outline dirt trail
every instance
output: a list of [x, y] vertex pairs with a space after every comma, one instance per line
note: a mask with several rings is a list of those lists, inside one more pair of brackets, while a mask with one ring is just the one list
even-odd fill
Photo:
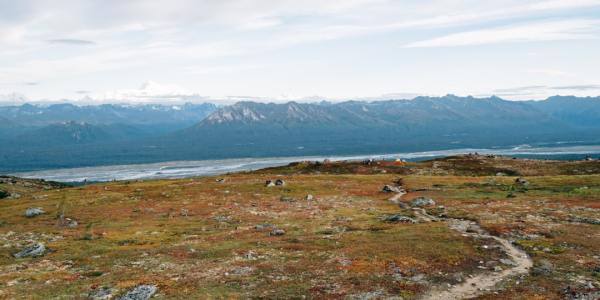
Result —
[[[525, 252], [515, 247], [512, 243], [505, 239], [491, 235], [479, 227], [476, 223], [469, 221], [450, 218], [440, 219], [430, 215], [423, 209], [412, 210], [419, 219], [426, 222], [435, 221], [446, 221], [451, 229], [459, 231], [464, 235], [470, 236], [474, 238], [484, 238], [496, 240], [510, 259], [514, 262], [514, 266], [498, 272], [492, 271], [487, 271], [466, 279], [463, 283], [449, 287], [445, 286], [435, 286], [419, 298], [425, 300], [456, 299], [469, 299], [486, 293], [490, 291], [499, 283], [508, 278], [528, 273], [530, 268], [533, 266], [533, 262]], [[409, 207], [401, 201], [402, 197], [408, 193], [400, 192], [391, 197], [389, 201], [398, 205], [403, 208]]]

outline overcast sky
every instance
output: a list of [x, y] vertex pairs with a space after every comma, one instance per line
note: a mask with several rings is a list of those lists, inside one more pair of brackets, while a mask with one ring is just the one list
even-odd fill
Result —
[[137, 0], [82, 0], [64, 1], [0, 0], [0, 100], [24, 97], [31, 100], [82, 99], [99, 102], [114, 101], [142, 102], [151, 100], [170, 101], [209, 99], [350, 99], [407, 98], [417, 95], [496, 95], [510, 99], [537, 99], [556, 94], [600, 95], [600, 0], [439, 0], [435, 1], [411, 0], [172, 0], [165, 1]]

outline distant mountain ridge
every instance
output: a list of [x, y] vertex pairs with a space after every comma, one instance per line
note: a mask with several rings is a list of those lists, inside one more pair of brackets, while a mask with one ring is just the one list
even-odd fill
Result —
[[218, 109], [216, 105], [210, 103], [194, 104], [188, 103], [180, 105], [160, 105], [156, 104], [130, 105], [108, 104], [79, 106], [68, 103], [54, 104], [46, 106], [39, 105], [25, 104], [17, 106], [0, 106], [0, 116], [15, 123], [30, 126], [41, 126], [68, 121], [86, 122], [92, 124], [112, 124], [116, 123], [129, 124], [150, 124], [183, 123], [192, 124], [201, 120], [207, 115]]
[[[13, 139], [0, 148], [0, 170], [14, 170], [166, 161], [278, 156], [333, 155], [420, 151], [459, 148], [506, 147], [523, 144], [550, 144], [559, 142], [600, 143], [600, 98], [554, 97], [541, 101], [508, 101], [497, 97], [479, 98], [448, 95], [443, 97], [418, 97], [412, 100], [362, 101], [303, 103], [263, 103], [246, 101], [223, 107], [210, 106], [201, 113], [194, 112], [199, 108], [176, 109], [163, 107], [159, 109], [148, 107], [121, 114], [115, 113], [129, 108], [117, 107], [87, 108], [83, 111], [108, 111], [102, 119], [104, 123], [99, 123], [100, 118], [72, 118], [75, 122], [66, 127], [30, 131], [28, 136], [20, 133], [21, 139]], [[64, 112], [70, 118], [78, 114], [70, 111], [82, 109], [59, 105], [51, 110]], [[34, 119], [39, 108], [25, 107], [20, 115]], [[185, 120], [167, 129], [162, 121]], [[55, 134], [49, 141], [43, 137]], [[46, 116], [42, 120], [57, 120]], [[198, 117], [193, 121], [187, 114]], [[90, 124], [82, 127], [78, 122]], [[54, 114], [43, 112], [43, 116]], [[159, 117], [153, 117], [157, 110]], [[12, 122], [19, 118], [7, 119]]]
[[198, 104], [166, 105], [149, 104], [145, 105], [126, 105], [110, 104], [78, 106], [70, 103], [46, 105], [38, 105], [26, 104], [15, 106], [0, 106], [0, 140], [11, 140], [15, 145], [45, 146], [56, 143], [74, 144], [104, 142], [110, 142], [120, 139], [136, 139], [170, 133], [190, 126], [198, 122], [217, 109], [216, 105], [208, 103]]

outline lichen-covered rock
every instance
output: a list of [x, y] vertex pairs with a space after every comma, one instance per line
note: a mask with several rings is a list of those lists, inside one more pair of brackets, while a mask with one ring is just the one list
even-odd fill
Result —
[[45, 213], [45, 212], [42, 208], [36, 207], [38, 208], [27, 208], [25, 212], [25, 216], [29, 218], [31, 218]]
[[46, 246], [42, 243], [36, 243], [34, 244], [29, 246], [24, 249], [13, 255], [15, 258], [36, 257], [42, 256], [44, 255], [46, 251]]
[[433, 199], [425, 197], [417, 197], [411, 201], [411, 206], [416, 207], [432, 206], [436, 204], [436, 203]]
[[385, 223], [386, 222], [395, 223], [416, 223], [416, 220], [406, 216], [399, 215], [395, 214], [397, 215], [392, 215], [384, 218]]
[[132, 289], [127, 292], [118, 299], [121, 300], [147, 300], [151, 298], [156, 292], [158, 288], [154, 285], [139, 285]]

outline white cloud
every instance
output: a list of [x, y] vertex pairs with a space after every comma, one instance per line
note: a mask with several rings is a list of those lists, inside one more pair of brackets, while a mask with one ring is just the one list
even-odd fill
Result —
[[[390, 45], [380, 41], [386, 39], [411, 47], [462, 46], [527, 41], [547, 41], [597, 38], [598, 20], [582, 18], [594, 16], [586, 10], [600, 9], [600, 0], [506, 0], [500, 1], [456, 0], [304, 0], [140, 0], [120, 1], [114, 0], [0, 1], [0, 83], [3, 87], [12, 86], [13, 90], [36, 93], [36, 97], [67, 97], [64, 91], [111, 89], [106, 85], [120, 86], [148, 78], [175, 82], [190, 89], [192, 80], [219, 77], [222, 82], [215, 84], [226, 88], [249, 85], [242, 79], [229, 81], [226, 75], [240, 71], [251, 77], [265, 77], [263, 65], [268, 65], [269, 71], [278, 73], [299, 72], [291, 69], [298, 58], [328, 47], [340, 49], [340, 56], [344, 55], [343, 43], [381, 43], [381, 52]], [[288, 90], [276, 90], [273, 94], [304, 92], [308, 95], [326, 92], [280, 81]], [[34, 81], [49, 83], [35, 87], [23, 87], [20, 83]], [[278, 85], [265, 78], [263, 90]], [[377, 54], [369, 53], [363, 59], [377, 61]], [[86, 80], [82, 86], [70, 86], [77, 79]], [[118, 82], [117, 78], [134, 78], [126, 83]], [[251, 93], [251, 89], [241, 88], [241, 94]], [[395, 90], [395, 86], [388, 86], [381, 92]], [[559, 20], [562, 18], [580, 18], [576, 20]]]
[[178, 86], [173, 84], [162, 84], [152, 81], [146, 81], [137, 89], [133, 89], [117, 90], [105, 92], [99, 95], [92, 95], [88, 97], [101, 101], [99, 102], [114, 101], [143, 102], [152, 102], [157, 100], [162, 101], [179, 101], [183, 98], [193, 96], [193, 94]]
[[528, 70], [527, 72], [534, 74], [539, 74], [551, 76], [562, 77], [574, 77], [574, 75], [570, 73], [564, 71], [553, 69], [536, 69], [532, 70]]
[[598, 33], [600, 33], [600, 21], [591, 19], [577, 19], [575, 20], [547, 21], [534, 23], [522, 24], [514, 26], [501, 27], [456, 33], [436, 38], [414, 42], [404, 46], [408, 48], [433, 47], [446, 47], [480, 45], [512, 42], [527, 42], [546, 41], [567, 40], [590, 39], [598, 38]]

